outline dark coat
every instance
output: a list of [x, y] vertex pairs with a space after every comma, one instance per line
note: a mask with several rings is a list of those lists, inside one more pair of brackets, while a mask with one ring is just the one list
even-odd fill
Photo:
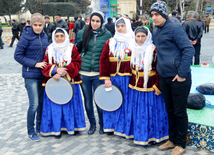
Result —
[[112, 36], [113, 37], [115, 33], [115, 24], [110, 22], [111, 23], [108, 22], [105, 26], [107, 30], [111, 32]]
[[22, 33], [23, 29], [26, 25], [26, 23], [20, 23], [19, 25], [18, 23], [17, 30]]
[[18, 36], [18, 25], [15, 23], [13, 23], [12, 26], [12, 32], [13, 36]]
[[138, 21], [133, 23], [132, 22], [132, 26], [131, 24], [133, 31], [138, 27], [143, 25], [144, 24], [140, 21]]
[[57, 21], [54, 22], [55, 30], [57, 27], [65, 29], [68, 33], [69, 31], [69, 30], [67, 22], [65, 22], [65, 21], [61, 19], [59, 22]]
[[22, 37], [20, 37], [20, 39], [17, 45], [17, 47], [14, 54], [14, 59], [22, 65], [22, 74], [23, 78], [38, 79], [42, 79], [43, 77], [42, 73], [40, 68], [35, 68], [36, 63], [38, 62], [42, 62], [43, 60], [44, 55], [45, 51], [49, 44], [48, 43], [47, 35], [46, 35], [44, 31], [43, 30], [40, 34], [36, 34], [32, 29], [30, 26], [26, 26], [23, 30]]
[[81, 25], [81, 29], [84, 27], [85, 23], [81, 18], [80, 20], [79, 20]]
[[197, 43], [200, 43], [201, 41], [201, 40], [203, 33], [203, 26], [201, 22], [194, 19], [190, 19], [192, 20], [186, 21], [184, 22], [183, 25], [187, 35], [190, 41], [191, 40], [193, 41], [197, 39], [198, 40]]
[[81, 24], [79, 20], [76, 20], [74, 24], [74, 27], [73, 32], [77, 33], [78, 31], [82, 29], [81, 26]]
[[46, 28], [46, 23], [44, 27], [44, 32], [45, 32], [48, 38], [48, 41], [52, 41], [52, 34], [55, 29], [54, 24], [53, 25], [50, 21], [48, 25]]
[[176, 16], [172, 15], [172, 18], [171, 16], [170, 20], [175, 22], [176, 23], [181, 23]]
[[174, 77], [177, 75], [182, 78], [186, 78], [189, 72], [191, 71], [190, 66], [195, 52], [194, 48], [190, 42], [182, 25], [174, 22], [169, 19], [167, 19], [164, 25], [160, 27], [161, 26], [156, 26], [156, 28], [153, 32], [153, 42], [157, 49], [157, 56], [158, 60], [157, 65], [157, 70], [160, 76], [165, 77], [163, 78], [170, 77]]

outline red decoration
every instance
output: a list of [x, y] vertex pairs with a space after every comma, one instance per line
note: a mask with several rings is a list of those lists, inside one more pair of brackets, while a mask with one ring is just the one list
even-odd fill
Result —
[[126, 49], [123, 51], [127, 54], [131, 53], [130, 52], [130, 49]]
[[67, 62], [68, 60], [68, 58], [66, 57], [64, 57], [63, 61]]
[[206, 66], [207, 64], [207, 62], [203, 62], [203, 65]]
[[144, 61], [142, 61], [143, 66], [144, 65]]

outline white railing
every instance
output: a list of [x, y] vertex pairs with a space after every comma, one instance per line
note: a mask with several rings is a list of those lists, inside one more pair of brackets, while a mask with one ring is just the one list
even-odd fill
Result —
[[12, 36], [12, 28], [10, 27], [2, 27], [3, 31], [2, 36], [3, 41], [5, 42], [9, 39], [12, 38], [13, 34]]

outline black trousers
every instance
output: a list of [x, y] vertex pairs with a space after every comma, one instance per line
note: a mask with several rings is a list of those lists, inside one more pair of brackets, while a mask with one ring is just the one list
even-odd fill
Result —
[[10, 46], [13, 46], [13, 44], [16, 38], [19, 40], [19, 36], [17, 35], [13, 35]]
[[[201, 44], [197, 44], [193, 46], [195, 50], [194, 61], [194, 65], [199, 65], [200, 63], [200, 56]], [[193, 63], [192, 62], [192, 64], [193, 64]]]
[[205, 33], [208, 32], [209, 32], [209, 25], [206, 25], [205, 28]]
[[169, 140], [175, 144], [176, 146], [180, 146], [184, 148], [186, 148], [187, 129], [188, 127], [188, 118], [186, 110], [187, 104], [187, 99], [190, 91], [191, 83], [191, 73], [189, 73], [185, 81], [183, 82], [178, 82], [177, 80], [173, 82], [172, 81], [174, 77], [164, 78], [160, 76], [159, 77], [159, 82], [160, 88], [162, 92], [166, 107], [168, 113], [169, 129]]

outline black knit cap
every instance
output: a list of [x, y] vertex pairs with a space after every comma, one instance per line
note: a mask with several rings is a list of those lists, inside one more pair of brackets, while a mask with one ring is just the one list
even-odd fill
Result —
[[151, 16], [151, 12], [154, 11], [158, 12], [163, 18], [167, 19], [168, 18], [168, 14], [167, 5], [164, 1], [158, 1], [154, 3], [153, 3], [151, 7], [150, 8], [150, 14]]
[[140, 32], [142, 32], [146, 34], [147, 35], [148, 35], [148, 31], [145, 27], [141, 26], [137, 28], [136, 27], [135, 34], [135, 35]]
[[57, 29], [55, 33], [55, 34], [58, 33], [63, 33], [64, 35], [64, 31], [61, 29]]
[[90, 21], [94, 15], [98, 16], [101, 20], [101, 26], [103, 24], [105, 19], [105, 15], [100, 11], [96, 11], [92, 12], [92, 13], [90, 17]]

